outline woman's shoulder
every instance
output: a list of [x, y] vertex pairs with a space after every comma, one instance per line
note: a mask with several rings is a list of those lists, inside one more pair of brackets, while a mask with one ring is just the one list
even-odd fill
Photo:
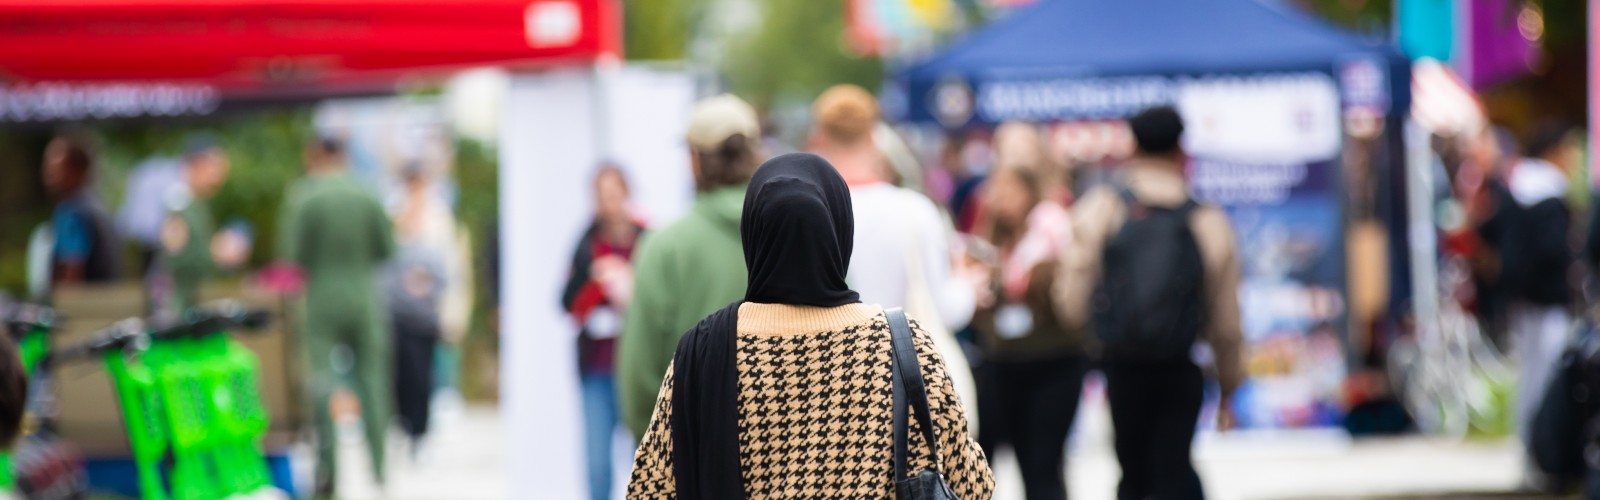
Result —
[[893, 327], [888, 316], [897, 312], [905, 318], [913, 339], [920, 350], [931, 347], [932, 338], [924, 323], [916, 316], [906, 311], [902, 308], [882, 308], [882, 312], [878, 317], [878, 322], [874, 325], [891, 334]]

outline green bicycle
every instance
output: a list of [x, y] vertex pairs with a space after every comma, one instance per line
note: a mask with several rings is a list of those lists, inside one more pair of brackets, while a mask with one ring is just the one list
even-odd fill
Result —
[[86, 342], [47, 354], [44, 363], [93, 359], [102, 361], [114, 384], [128, 434], [143, 499], [201, 500], [253, 494], [271, 487], [271, 477], [260, 443], [271, 421], [261, 401], [258, 362], [253, 353], [227, 336], [230, 330], [260, 330], [271, 320], [268, 312], [248, 310], [235, 302], [221, 302], [189, 311], [174, 325], [150, 330], [138, 319], [124, 320], [97, 332]]

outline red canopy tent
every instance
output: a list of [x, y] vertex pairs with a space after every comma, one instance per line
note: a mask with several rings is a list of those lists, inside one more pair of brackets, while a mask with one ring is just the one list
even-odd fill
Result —
[[196, 93], [231, 98], [329, 94], [389, 89], [400, 76], [435, 73], [479, 65], [532, 66], [588, 62], [618, 55], [620, 35], [615, 0], [479, 0], [444, 2], [416, 0], [0, 0], [0, 109], [9, 90], [13, 108], [27, 95], [35, 101], [47, 91], [93, 93], [95, 89], [119, 89], [124, 93], [165, 89], [174, 95]]

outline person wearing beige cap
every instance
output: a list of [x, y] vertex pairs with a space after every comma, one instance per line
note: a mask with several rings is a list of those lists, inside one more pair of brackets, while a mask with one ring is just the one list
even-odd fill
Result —
[[645, 236], [634, 256], [635, 285], [617, 347], [616, 380], [623, 421], [636, 439], [645, 435], [658, 393], [680, 336], [709, 314], [744, 296], [747, 276], [740, 237], [740, 222], [746, 185], [754, 171], [766, 157], [759, 146], [761, 135], [758, 116], [752, 107], [733, 95], [720, 95], [699, 101], [693, 108], [686, 138], [698, 197], [686, 216]]

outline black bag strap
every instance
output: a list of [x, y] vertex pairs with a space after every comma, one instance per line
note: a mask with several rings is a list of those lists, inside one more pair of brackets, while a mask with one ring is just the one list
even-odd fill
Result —
[[1192, 198], [1188, 198], [1177, 210], [1178, 214], [1186, 219], [1200, 206], [1198, 202]]
[[[1114, 186], [1123, 205], [1123, 215], [1121, 221], [1121, 225], [1113, 229], [1113, 235], [1130, 222], [1142, 217], [1145, 213], [1145, 205], [1138, 198], [1129, 185], [1125, 182], [1116, 182]], [[1109, 236], [1105, 243], [1110, 243]]]
[[940, 461], [931, 413], [909, 322], [902, 308], [892, 308], [884, 311], [891, 331], [892, 351], [894, 468], [895, 482], [907, 477], [908, 439], [907, 402], [916, 413], [916, 418], [922, 423], [921, 429], [936, 470], [942, 469]]
[[[1133, 210], [1146, 207], [1138, 198], [1129, 185], [1120, 182], [1116, 187], [1120, 198], [1129, 213], [1125, 219], [1130, 219]], [[1193, 211], [1199, 207], [1199, 203], [1191, 197], [1185, 199], [1183, 203], [1174, 210], [1183, 217], [1188, 217]]]
[[1125, 183], [1118, 183], [1116, 186], [1119, 196], [1125, 205], [1131, 207], [1139, 205], [1140, 203], [1136, 195], [1132, 190], [1130, 186]]

